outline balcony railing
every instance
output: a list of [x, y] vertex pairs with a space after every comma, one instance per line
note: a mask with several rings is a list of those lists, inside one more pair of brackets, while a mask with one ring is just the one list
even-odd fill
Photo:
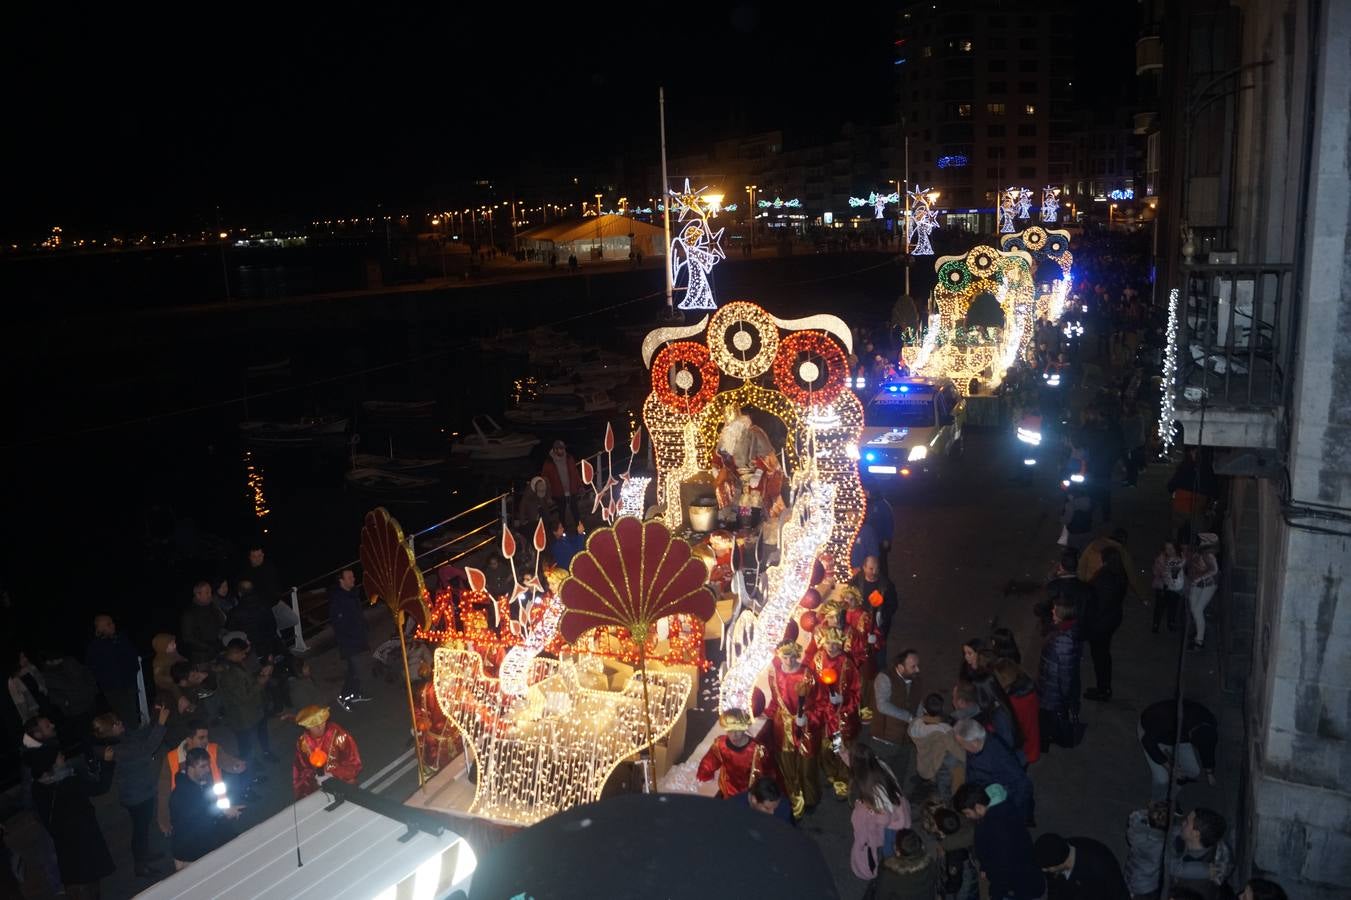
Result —
[[1293, 265], [1280, 264], [1195, 264], [1182, 266], [1183, 289], [1179, 294], [1176, 387], [1179, 406], [1201, 403], [1268, 410], [1282, 404], [1291, 353]]

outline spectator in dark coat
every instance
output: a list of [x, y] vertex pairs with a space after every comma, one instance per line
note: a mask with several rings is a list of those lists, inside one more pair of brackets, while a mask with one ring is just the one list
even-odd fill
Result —
[[182, 615], [178, 645], [189, 661], [197, 665], [203, 665], [215, 660], [221, 650], [220, 639], [225, 623], [225, 618], [215, 603], [214, 590], [208, 581], [200, 581], [194, 586], [192, 603]]
[[1104, 547], [1101, 553], [1102, 565], [1090, 582], [1091, 596], [1088, 607], [1080, 613], [1080, 627], [1092, 654], [1096, 686], [1083, 694], [1087, 699], [1105, 701], [1112, 698], [1112, 670], [1111, 641], [1123, 618], [1124, 599], [1129, 589], [1129, 578], [1124, 568], [1119, 551], [1113, 547]]
[[328, 590], [328, 603], [330, 622], [338, 650], [346, 665], [346, 674], [338, 702], [346, 708], [350, 708], [351, 703], [369, 700], [362, 692], [359, 674], [362, 661], [369, 658], [369, 643], [367, 623], [364, 615], [362, 599], [356, 585], [354, 572], [350, 569], [343, 569], [339, 574], [337, 582]]
[[129, 732], [114, 712], [101, 715], [94, 721], [94, 734], [98, 743], [111, 749], [116, 766], [113, 780], [119, 799], [131, 818], [131, 842], [135, 876], [140, 878], [162, 874], [150, 864], [162, 854], [152, 855], [149, 850], [149, 829], [155, 813], [159, 766], [159, 753], [165, 734], [165, 728], [170, 712], [167, 707], [159, 706], [155, 710], [155, 722]]
[[264, 549], [256, 544], [249, 549], [246, 566], [236, 579], [236, 585], [245, 580], [251, 581], [258, 595], [269, 610], [281, 599], [282, 585], [276, 568], [271, 562], [266, 560]]
[[1045, 878], [1035, 863], [1032, 842], [1021, 814], [1008, 799], [1005, 789], [1000, 785], [969, 782], [960, 788], [954, 798], [954, 806], [967, 818], [975, 823], [975, 852], [982, 872], [988, 880], [990, 897], [994, 900], [1036, 900], [1043, 897], [1046, 890]]
[[271, 753], [267, 719], [264, 712], [264, 686], [273, 671], [271, 665], [258, 668], [250, 655], [247, 643], [237, 638], [231, 641], [226, 650], [226, 663], [221, 670], [218, 680], [225, 722], [235, 733], [238, 743], [239, 757], [246, 762], [252, 762], [252, 752], [255, 741], [261, 746], [261, 758], [270, 763], [277, 763], [277, 758]]
[[98, 686], [112, 711], [125, 723], [140, 723], [140, 717], [137, 676], [142, 671], [138, 653], [126, 636], [118, 632], [114, 621], [109, 615], [97, 615], [94, 620], [94, 635], [87, 645], [85, 661], [93, 673]]
[[1007, 794], [1009, 802], [1021, 814], [1023, 823], [1032, 823], [1035, 809], [1033, 787], [1016, 752], [997, 735], [989, 733], [981, 723], [974, 719], [967, 719], [954, 725], [954, 734], [958, 743], [966, 752], [966, 778], [972, 782], [1002, 785]]
[[1071, 606], [1076, 610], [1076, 616], [1086, 609], [1092, 598], [1091, 589], [1087, 583], [1076, 576], [1080, 557], [1078, 551], [1067, 547], [1062, 551], [1061, 558], [1057, 564], [1046, 586], [1047, 601], [1045, 605], [1038, 605], [1037, 611], [1043, 620], [1046, 633], [1053, 630], [1050, 621], [1050, 609], [1058, 602]]
[[1046, 752], [1053, 741], [1072, 744], [1070, 731], [1077, 721], [1080, 705], [1080, 667], [1081, 649], [1075, 607], [1059, 599], [1051, 609], [1052, 631], [1042, 646], [1037, 688], [1040, 713], [1040, 731], [1042, 752]]
[[[875, 608], [875, 623], [882, 635], [878, 645], [878, 653], [885, 657], [886, 640], [899, 609], [898, 597], [894, 584], [881, 572], [880, 559], [873, 554], [862, 560], [862, 568], [848, 584], [858, 589], [865, 603], [871, 608], [871, 594], [875, 591], [881, 594], [883, 601], [880, 607]], [[885, 666], [878, 665], [879, 670]]]
[[1046, 833], [1039, 836], [1034, 845], [1036, 863], [1046, 875], [1048, 900], [1129, 900], [1129, 896], [1119, 863], [1110, 849], [1098, 841], [1084, 837], [1064, 838], [1054, 833]]
[[34, 812], [51, 837], [55, 847], [62, 881], [69, 893], [73, 889], [83, 894], [98, 896], [98, 882], [116, 869], [100, 829], [90, 798], [107, 793], [114, 775], [111, 748], [106, 750], [97, 777], [87, 778], [67, 764], [64, 756], [53, 745], [29, 750], [25, 757], [34, 777], [33, 790]]
[[169, 802], [172, 831], [172, 847], [174, 860], [179, 863], [193, 862], [231, 840], [236, 834], [229, 823], [240, 816], [241, 806], [221, 809], [212, 790], [211, 758], [207, 750], [195, 747], [187, 751], [183, 773], [186, 777], [178, 777]]
[[1180, 738], [1177, 729], [1177, 703], [1171, 699], [1157, 702], [1145, 708], [1140, 715], [1139, 726], [1140, 738], [1152, 776], [1152, 799], [1161, 800], [1166, 796], [1172, 760], [1176, 756], [1178, 778], [1193, 779], [1203, 776], [1213, 787], [1218, 739], [1218, 724], [1215, 714], [1201, 704], [1184, 699]]
[[88, 739], [98, 697], [98, 687], [92, 672], [75, 658], [64, 656], [51, 656], [43, 663], [42, 670], [49, 700], [62, 723], [63, 736], [71, 742], [81, 743]]
[[551, 524], [550, 552], [556, 565], [567, 570], [574, 556], [585, 548], [586, 533], [583, 525], [579, 522], [575, 530], [569, 532], [561, 519], [555, 519]]

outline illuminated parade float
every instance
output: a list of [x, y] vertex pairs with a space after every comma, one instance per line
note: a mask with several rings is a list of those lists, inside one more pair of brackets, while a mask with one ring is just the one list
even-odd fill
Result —
[[[653, 384], [642, 413], [656, 471], [640, 476], [631, 471], [643, 444], [641, 429], [631, 434], [625, 460], [616, 461], [614, 432], [608, 428], [598, 465], [581, 462], [581, 479], [596, 491], [592, 511], [603, 520], [566, 570], [542, 565], [547, 538], [541, 521], [526, 546], [505, 528], [498, 548], [511, 570], [512, 588], [500, 597], [489, 593], [483, 572], [466, 569], [468, 587], [428, 592], [400, 532], [384, 510], [373, 510], [363, 531], [363, 557], [373, 559], [382, 599], [417, 624], [416, 636], [436, 646], [431, 679], [412, 703], [427, 784], [407, 802], [508, 827], [526, 826], [566, 809], [597, 800], [627, 761], [646, 789], [697, 791], [693, 768], [721, 728], [715, 725], [684, 763], [685, 725], [702, 685], [726, 724], [760, 714], [785, 640], [811, 648], [820, 597], [813, 587], [848, 577], [849, 551], [866, 509], [857, 461], [863, 407], [845, 386], [852, 333], [835, 315], [781, 320], [754, 304], [738, 300], [690, 325], [657, 329], [646, 337], [641, 351]], [[715, 669], [705, 655], [705, 641], [717, 642], [724, 661]]]

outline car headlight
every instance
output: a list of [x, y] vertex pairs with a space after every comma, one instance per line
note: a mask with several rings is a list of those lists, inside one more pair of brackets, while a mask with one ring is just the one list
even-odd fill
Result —
[[1041, 436], [1040, 432], [1030, 430], [1023, 427], [1018, 427], [1017, 432], [1017, 438], [1022, 442], [1035, 446], [1039, 445], [1041, 441]]
[[912, 447], [908, 456], [908, 461], [911, 462], [919, 461], [925, 459], [927, 455], [927, 447], [923, 445], [917, 445], [919, 446]]

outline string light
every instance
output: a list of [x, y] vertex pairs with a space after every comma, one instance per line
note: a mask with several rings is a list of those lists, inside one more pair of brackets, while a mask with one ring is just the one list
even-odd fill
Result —
[[[444, 647], [435, 651], [434, 681], [437, 700], [478, 765], [471, 814], [503, 823], [529, 825], [558, 812], [597, 800], [613, 769], [648, 744], [643, 713], [644, 679], [640, 673], [630, 677], [621, 692], [583, 688], [581, 677], [598, 675], [593, 662], [534, 658], [528, 674], [529, 689], [523, 698], [503, 693], [498, 681], [483, 672], [483, 659], [476, 653]], [[664, 737], [683, 715], [694, 681], [685, 671], [647, 671], [646, 681], [652, 739]]]
[[1178, 361], [1178, 319], [1179, 289], [1173, 288], [1169, 290], [1166, 342], [1162, 365], [1162, 384], [1158, 432], [1164, 457], [1170, 453], [1173, 445], [1176, 421], [1175, 404], [1176, 381]]
[[620, 491], [619, 516], [631, 516], [642, 518], [645, 511], [645, 500], [647, 488], [652, 479], [650, 476], [629, 475], [624, 480]]
[[[1035, 288], [1031, 275], [1031, 257], [1020, 249], [1004, 252], [979, 244], [963, 256], [947, 256], [936, 259], [938, 278], [933, 295], [939, 314], [939, 337], [931, 349], [923, 350], [912, 370], [918, 373], [952, 378], [964, 396], [968, 393], [971, 379], [987, 371], [990, 386], [998, 384], [1007, 368], [1020, 354], [1027, 354], [1032, 336], [1028, 321], [1035, 308]], [[966, 320], [972, 300], [986, 293], [994, 296], [1004, 314], [1005, 324], [998, 338], [979, 343], [960, 344], [948, 338], [958, 335], [959, 321]]]
[[809, 464], [794, 477], [792, 489], [793, 503], [790, 518], [784, 523], [780, 537], [780, 562], [767, 570], [768, 599], [755, 620], [755, 632], [751, 641], [724, 672], [720, 685], [719, 710], [751, 709], [751, 693], [756, 683], [772, 663], [776, 649], [799, 602], [810, 586], [813, 570], [818, 556], [835, 529], [836, 486], [820, 476], [815, 464]]
[[736, 301], [726, 305], [713, 316], [706, 337], [708, 348], [712, 358], [722, 372], [739, 379], [749, 380], [769, 370], [777, 354], [779, 341], [778, 329], [772, 316], [756, 304], [744, 301]]
[[839, 346], [822, 332], [804, 331], [792, 333], [783, 339], [773, 365], [774, 382], [779, 391], [795, 403], [804, 406], [822, 406], [830, 404], [843, 389], [847, 372], [847, 361]]
[[1044, 223], [1056, 223], [1058, 218], [1059, 198], [1060, 189], [1050, 185], [1043, 187], [1042, 195], [1041, 218]]
[[[244, 458], [246, 477], [246, 484], [251, 496], [255, 518], [261, 521], [265, 519], [270, 515], [271, 511], [267, 504], [264, 491], [264, 475], [261, 466], [255, 464], [251, 450], [244, 449]], [[262, 532], [266, 533], [268, 529], [264, 528]]]
[[686, 178], [683, 192], [670, 191], [673, 211], [678, 213], [679, 230], [671, 245], [670, 256], [672, 283], [676, 281], [683, 267], [687, 273], [685, 295], [677, 307], [683, 310], [717, 308], [708, 276], [717, 263], [726, 257], [720, 242], [725, 229], [712, 230], [708, 219], [716, 214], [721, 195], [701, 196], [704, 192], [692, 193]]
[[898, 203], [900, 199], [899, 192], [893, 192], [886, 194], [880, 194], [873, 192], [866, 198], [849, 197], [848, 202], [851, 207], [873, 206], [875, 211], [875, 218], [880, 219], [884, 217], [885, 205]]
[[934, 255], [929, 236], [932, 230], [938, 228], [937, 215], [932, 208], [932, 202], [939, 195], [931, 189], [917, 188], [908, 192], [910, 199], [910, 220], [909, 224], [910, 236], [915, 242], [910, 251], [911, 255]]
[[669, 344], [659, 351], [652, 365], [652, 393], [668, 408], [688, 414], [695, 414], [702, 410], [717, 392], [720, 375], [718, 367], [712, 360], [707, 346], [691, 341], [682, 341]]
[[775, 209], [788, 208], [800, 208], [802, 204], [800, 198], [795, 198], [785, 201], [777, 197], [773, 201], [759, 200], [756, 204], [758, 208], [765, 209], [771, 208]]

